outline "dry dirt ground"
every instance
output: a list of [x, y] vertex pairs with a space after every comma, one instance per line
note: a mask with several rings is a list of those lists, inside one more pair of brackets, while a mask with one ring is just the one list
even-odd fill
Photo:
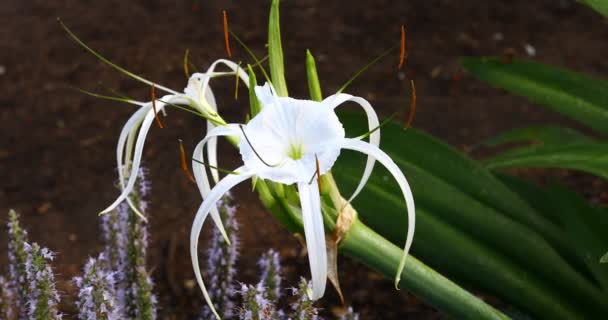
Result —
[[[59, 253], [54, 264], [60, 288], [66, 298], [62, 306], [69, 319], [76, 311], [71, 300], [75, 290], [69, 279], [78, 274], [87, 256], [95, 255], [101, 248], [97, 213], [117, 196], [114, 150], [120, 128], [134, 108], [81, 95], [72, 86], [99, 91], [109, 87], [141, 100], [148, 99], [150, 88], [125, 77], [88, 54], [69, 39], [56, 20], [58, 16], [86, 42], [122, 66], [179, 91], [187, 83], [181, 66], [185, 49], [191, 50], [191, 61], [202, 69], [217, 58], [225, 57], [220, 10], [228, 9], [232, 29], [260, 56], [264, 55], [269, 1], [177, 1], [159, 0], [137, 1], [76, 1], [4, 0], [0, 6], [0, 88], [0, 214], [17, 208], [32, 239]], [[607, 74], [608, 24], [598, 14], [570, 0], [462, 1], [449, 0], [415, 1], [353, 1], [285, 0], [281, 6], [283, 40], [290, 93], [297, 97], [306, 97], [304, 54], [308, 47], [317, 57], [320, 77], [325, 92], [335, 91], [361, 66], [398, 41], [400, 24], [408, 26], [408, 72], [417, 81], [418, 109], [414, 125], [466, 151], [476, 143], [499, 132], [519, 126], [551, 122], [572, 125], [566, 118], [499, 90], [495, 90], [461, 71], [457, 58], [464, 55], [498, 55], [511, 48], [524, 58], [526, 43], [535, 48], [534, 60], [555, 64], [599, 76]], [[177, 140], [181, 138], [189, 151], [204, 133], [201, 120], [173, 110], [164, 121], [166, 129], [153, 128], [143, 157], [152, 183], [149, 266], [153, 271], [163, 319], [191, 319], [203, 304], [198, 292], [183, 285], [193, 278], [186, 249], [189, 227], [201, 196], [180, 170]], [[269, 216], [247, 184], [237, 190], [242, 241], [239, 279], [251, 282], [256, 278], [255, 263], [258, 256], [270, 246], [280, 249], [286, 266], [286, 283], [294, 285], [300, 275], [308, 277], [306, 258], [298, 256], [300, 245]], [[440, 314], [404, 292], [396, 292], [389, 281], [344, 258], [339, 265], [346, 298], [367, 319], [439, 318]], [[383, 117], [408, 106], [408, 84], [395, 69], [397, 57], [392, 55], [372, 68], [352, 84], [348, 92], [368, 98]], [[222, 112], [231, 120], [244, 119], [247, 100], [232, 100], [233, 81], [217, 81]], [[565, 179], [581, 193], [592, 197], [594, 179], [585, 177]], [[237, 154], [226, 145], [220, 146], [223, 167], [234, 167], [238, 162]], [[319, 304], [327, 318], [340, 303], [332, 292]], [[243, 50], [233, 45], [235, 59], [247, 60]], [[1, 272], [6, 272], [6, 255], [0, 255]], [[0, 248], [6, 248], [6, 234], [0, 231]], [[532, 176], [542, 180], [546, 173], [532, 172]]]

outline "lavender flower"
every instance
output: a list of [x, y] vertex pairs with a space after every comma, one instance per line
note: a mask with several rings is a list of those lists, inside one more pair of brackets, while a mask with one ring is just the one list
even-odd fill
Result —
[[11, 286], [15, 292], [15, 306], [19, 313], [18, 316], [19, 319], [27, 319], [25, 312], [28, 300], [29, 290], [29, 285], [27, 281], [26, 266], [28, 255], [25, 249], [25, 244], [28, 240], [27, 231], [20, 228], [19, 221], [19, 215], [13, 210], [9, 210], [8, 235], [8, 249], [9, 267]]
[[15, 299], [14, 295], [13, 290], [10, 283], [4, 277], [0, 276], [0, 319], [13, 320], [15, 319], [14, 300]]
[[96, 259], [90, 258], [84, 268], [83, 276], [74, 278], [74, 281], [79, 289], [77, 305], [79, 312], [79, 320], [117, 320], [125, 318], [118, 308], [115, 287], [115, 274], [106, 268], [107, 262], [102, 254]]
[[[146, 223], [124, 202], [114, 210], [102, 216], [102, 223], [103, 237], [106, 243], [104, 253], [110, 270], [114, 271], [116, 283], [115, 287], [117, 300], [117, 307], [125, 313], [126, 317], [144, 320], [155, 320], [157, 315], [156, 306], [156, 298], [152, 292], [153, 283], [146, 269], [146, 258], [148, 243], [148, 235]], [[147, 204], [144, 198], [149, 192], [150, 186], [145, 177], [145, 172], [142, 168], [139, 172], [138, 186], [129, 196], [131, 201], [139, 207], [140, 211], [145, 212]]]
[[268, 299], [276, 304], [281, 296], [281, 268], [279, 254], [276, 250], [270, 249], [262, 256], [258, 262], [258, 264], [261, 270], [261, 278], [257, 288], [265, 288], [268, 295]]
[[267, 291], [262, 287], [242, 284], [239, 292], [242, 297], [242, 306], [239, 311], [238, 315], [240, 320], [276, 320], [280, 319], [279, 313], [277, 311], [274, 303], [267, 298]]
[[348, 308], [345, 314], [340, 317], [339, 320], [359, 320], [359, 314], [355, 312], [354, 312], [352, 307], [348, 307]]
[[312, 290], [310, 284], [302, 277], [298, 288], [292, 288], [291, 290], [293, 295], [297, 296], [297, 300], [290, 305], [293, 311], [290, 316], [290, 319], [305, 320], [319, 320], [318, 314], [318, 310], [312, 305], [314, 301], [310, 299], [310, 293]]
[[46, 248], [42, 248], [36, 243], [30, 245], [27, 241], [24, 245], [24, 249], [27, 254], [27, 259], [25, 265], [27, 280], [29, 285], [28, 292], [28, 300], [27, 304], [28, 310], [28, 319], [34, 320], [54, 320], [63, 319], [58, 310], [58, 305], [60, 298], [55, 288], [54, 276], [49, 263], [54, 259], [54, 254]]
[[[226, 232], [232, 245], [227, 244], [222, 235], [218, 229], [213, 229], [212, 236], [207, 252], [207, 272], [209, 279], [209, 295], [216, 305], [216, 309], [223, 318], [228, 318], [232, 317], [235, 306], [233, 299], [235, 291], [234, 283], [235, 265], [238, 258], [238, 236], [237, 238], [238, 225], [234, 216], [237, 208], [232, 206], [228, 203], [231, 199], [229, 194], [218, 203], [218, 207]], [[213, 315], [209, 307], [204, 305], [201, 315], [203, 319], [212, 319]]]

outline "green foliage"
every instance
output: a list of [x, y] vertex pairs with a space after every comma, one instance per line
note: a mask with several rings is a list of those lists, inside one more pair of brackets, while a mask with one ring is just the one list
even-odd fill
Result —
[[555, 67], [517, 59], [509, 63], [504, 63], [498, 58], [478, 58], [468, 57], [462, 59], [462, 64], [467, 70], [481, 79], [496, 87], [505, 89], [513, 93], [526, 97], [532, 101], [557, 111], [582, 123], [602, 133], [608, 133], [608, 82], [603, 80], [595, 79], [582, 74]]
[[[412, 129], [404, 131], [399, 124], [393, 123], [383, 127], [384, 142], [382, 147], [400, 167], [408, 178], [417, 202], [417, 228], [413, 251], [427, 262], [439, 269], [502, 297], [535, 315], [551, 315], [555, 319], [565, 319], [582, 312], [573, 300], [589, 304], [590, 309], [605, 311], [605, 299], [602, 292], [582, 275], [552, 247], [559, 247], [572, 259], [580, 259], [580, 253], [573, 243], [564, 237], [564, 233], [557, 224], [543, 216], [480, 165], [462, 154], [422, 133]], [[405, 240], [406, 220], [404, 203], [397, 197], [397, 186], [381, 167], [376, 169], [364, 192], [353, 203], [358, 210], [363, 221], [398, 245]], [[332, 171], [344, 192], [355, 187], [364, 161], [344, 153]], [[347, 130], [365, 127], [364, 120], [355, 114], [341, 114], [341, 119]]]
[[270, 12], [269, 22], [268, 43], [270, 70], [273, 85], [276, 91], [279, 96], [288, 96], [287, 85], [285, 79], [285, 74], [283, 58], [283, 53], [281, 41], [280, 23], [279, 14], [279, 0], [273, 0]]
[[604, 16], [608, 16], [608, 1], [604, 0], [578, 0], [579, 2], [584, 4], [590, 7]]
[[518, 146], [485, 160], [486, 166], [490, 169], [517, 167], [547, 167], [573, 169], [587, 172], [608, 179], [608, 144], [579, 133], [571, 129], [556, 127], [529, 127], [514, 130], [499, 135], [487, 141], [487, 145], [495, 146], [513, 142], [525, 142], [524, 146]]

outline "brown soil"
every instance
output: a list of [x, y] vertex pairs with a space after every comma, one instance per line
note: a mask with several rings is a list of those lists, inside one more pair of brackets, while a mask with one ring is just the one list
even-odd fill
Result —
[[[179, 91], [186, 84], [181, 65], [185, 49], [190, 49], [192, 61], [202, 69], [217, 58], [225, 56], [222, 36], [221, 9], [229, 10], [231, 26], [259, 55], [263, 56], [269, 1], [175, 1], [159, 0], [137, 1], [31, 1], [5, 0], [0, 7], [3, 25], [0, 31], [0, 82], [3, 92], [0, 101], [0, 214], [13, 207], [21, 212], [32, 239], [58, 252], [55, 268], [63, 295], [72, 297], [75, 291], [69, 279], [79, 273], [85, 259], [101, 250], [97, 213], [116, 197], [114, 151], [119, 130], [134, 108], [96, 99], [72, 90], [72, 86], [100, 91], [106, 86], [142, 100], [148, 99], [149, 88], [123, 76], [86, 53], [68, 38], [55, 20], [58, 16], [89, 44], [120, 65]], [[460, 70], [457, 59], [463, 55], [497, 55], [510, 48], [525, 57], [524, 44], [529, 43], [537, 50], [534, 59], [601, 76], [608, 72], [604, 57], [608, 51], [608, 24], [597, 14], [571, 0], [504, 1], [335, 1], [304, 0], [284, 2], [281, 9], [288, 82], [292, 96], [306, 97], [304, 54], [307, 47], [317, 56], [319, 72], [325, 93], [338, 89], [357, 69], [398, 40], [400, 24], [407, 24], [409, 61], [407, 68], [417, 83], [418, 109], [414, 125], [464, 150], [487, 137], [517, 126], [550, 122], [577, 126], [559, 115], [483, 84]], [[152, 180], [150, 264], [157, 284], [162, 319], [190, 319], [203, 303], [197, 292], [183, 285], [193, 277], [186, 248], [189, 228], [200, 197], [195, 187], [185, 178], [179, 166], [177, 139], [182, 138], [188, 151], [204, 133], [202, 121], [183, 113], [171, 111], [162, 130], [154, 128], [149, 136], [144, 158]], [[268, 215], [247, 184], [237, 190], [242, 239], [241, 281], [255, 281], [255, 259], [270, 246], [281, 250], [287, 270], [286, 283], [294, 286], [299, 276], [307, 276], [306, 259], [299, 256], [299, 244]], [[389, 281], [344, 258], [339, 265], [346, 299], [368, 319], [438, 318], [440, 314], [403, 292], [396, 292]], [[390, 56], [355, 81], [347, 92], [366, 97], [384, 117], [408, 105], [407, 82], [395, 69], [397, 57]], [[217, 81], [222, 109], [228, 119], [244, 119], [246, 102], [231, 99], [233, 81]], [[586, 196], [595, 195], [590, 190], [592, 178], [578, 176], [565, 180]], [[222, 144], [221, 160], [224, 167], [234, 167], [238, 162], [235, 151]], [[340, 304], [332, 292], [320, 304], [327, 316]], [[69, 318], [77, 312], [68, 297], [62, 307]], [[243, 50], [233, 45], [236, 60], [248, 60]], [[6, 234], [0, 231], [0, 247], [6, 248]], [[0, 255], [0, 266], [6, 266], [6, 255]], [[537, 172], [532, 175], [544, 177], [550, 173]]]

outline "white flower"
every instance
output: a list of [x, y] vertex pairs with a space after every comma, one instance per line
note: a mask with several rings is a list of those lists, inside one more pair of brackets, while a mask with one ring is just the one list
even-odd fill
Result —
[[[217, 114], [217, 107], [215, 98], [209, 86], [209, 82], [214, 77], [237, 74], [244, 83], [249, 84], [248, 74], [234, 62], [220, 58], [212, 64], [205, 73], [195, 73], [191, 76], [183, 94], [151, 82], [138, 76], [132, 75], [140, 81], [150, 85], [154, 85], [157, 89], [170, 93], [153, 102], [147, 102], [129, 101], [141, 107], [127, 120], [123, 127], [117, 144], [116, 157], [121, 194], [112, 204], [100, 213], [104, 214], [114, 209], [123, 201], [127, 201], [131, 208], [143, 218], [144, 216], [132, 202], [128, 196], [135, 186], [138, 171], [140, 167], [146, 137], [156, 117], [156, 112], [163, 112], [166, 106], [184, 107], [208, 119], [221, 120]], [[210, 165], [217, 165], [216, 141], [211, 138], [208, 149]], [[211, 213], [214, 221], [228, 242], [217, 208], [213, 208]], [[232, 70], [228, 72], [216, 72], [215, 69], [220, 63]], [[208, 120], [207, 130], [211, 131], [215, 126], [213, 122]], [[218, 176], [217, 171], [212, 170], [212, 174], [216, 181]], [[200, 190], [205, 189], [199, 184]]]
[[233, 136], [239, 138], [239, 147], [243, 165], [221, 180], [213, 189], [209, 188], [205, 168], [195, 160], [192, 164], [195, 177], [201, 188], [204, 200], [199, 209], [192, 226], [190, 247], [193, 266], [197, 280], [209, 305], [213, 310], [213, 305], [206, 291], [200, 272], [198, 260], [198, 239], [206, 217], [225, 193], [238, 184], [254, 176], [283, 184], [297, 184], [300, 200], [312, 279], [312, 289], [311, 298], [315, 300], [323, 296], [327, 277], [327, 262], [324, 230], [317, 179], [317, 164], [319, 176], [329, 171], [344, 148], [368, 154], [368, 161], [361, 181], [351, 199], [359, 193], [371, 174], [375, 160], [383, 164], [396, 179], [403, 193], [408, 211], [408, 229], [406, 242], [397, 277], [399, 277], [412, 242], [415, 222], [415, 208], [410, 188], [404, 175], [391, 158], [378, 148], [380, 137], [378, 129], [370, 134], [370, 144], [358, 138], [346, 138], [344, 129], [334, 111], [337, 106], [347, 101], [352, 101], [361, 105], [368, 115], [368, 123], [371, 131], [378, 126], [378, 119], [373, 109], [365, 99], [344, 94], [338, 94], [331, 96], [320, 102], [277, 96], [267, 83], [264, 87], [255, 87], [256, 94], [263, 107], [260, 113], [247, 124], [230, 124], [213, 128], [195, 149], [194, 159], [201, 156], [204, 145], [220, 136]]

